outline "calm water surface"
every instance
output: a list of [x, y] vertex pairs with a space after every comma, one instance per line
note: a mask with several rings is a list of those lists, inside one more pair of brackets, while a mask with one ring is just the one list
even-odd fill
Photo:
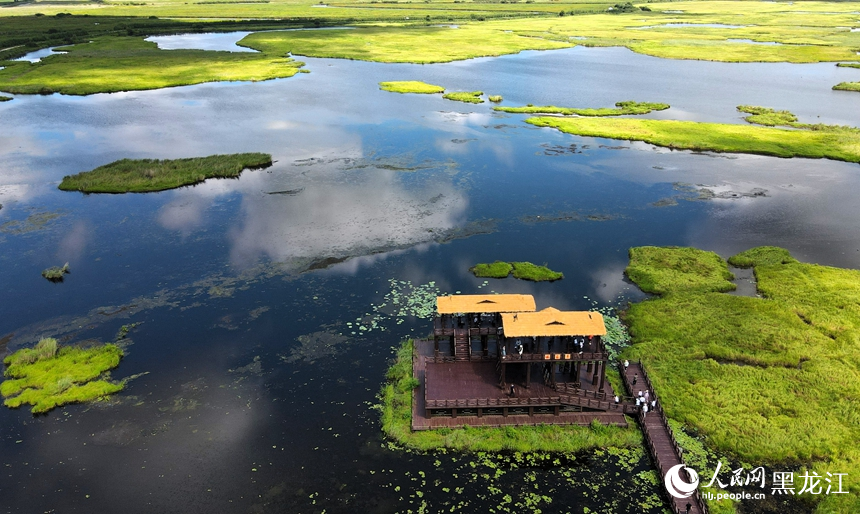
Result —
[[[631, 463], [590, 453], [561, 463], [511, 463], [455, 454], [416, 455], [391, 449], [381, 437], [373, 404], [394, 345], [405, 336], [426, 334], [430, 322], [396, 301], [447, 292], [514, 292], [534, 294], [539, 308], [580, 309], [642, 297], [622, 278], [629, 247], [637, 245], [694, 245], [728, 256], [755, 245], [783, 245], [801, 260], [860, 268], [860, 208], [855, 200], [860, 166], [830, 161], [668, 151], [639, 143], [571, 136], [525, 125], [521, 116], [495, 114], [487, 104], [470, 105], [444, 100], [438, 95], [401, 95], [378, 91], [379, 80], [422, 80], [454, 90], [479, 90], [504, 96], [506, 105], [609, 106], [620, 100], [667, 102], [673, 107], [652, 117], [742, 123], [737, 104], [764, 105], [796, 112], [801, 121], [858, 125], [860, 96], [831, 91], [832, 84], [856, 78], [857, 71], [828, 65], [734, 64], [659, 60], [620, 49], [575, 49], [426, 66], [304, 59], [312, 73], [260, 83], [230, 83], [84, 97], [21, 96], [0, 105], [0, 249], [0, 345], [11, 351], [51, 334], [65, 341], [112, 340], [122, 324], [139, 322], [114, 378], [137, 376], [109, 403], [66, 407], [35, 418], [26, 410], [0, 410], [1, 512], [379, 512], [487, 512], [489, 508], [527, 513], [531, 501], [545, 512], [582, 512], [585, 507], [616, 512], [662, 512], [648, 501], [660, 492], [647, 482], [648, 459], [634, 457]], [[244, 172], [241, 177], [155, 194], [87, 196], [55, 189], [62, 177], [124, 158], [174, 158], [246, 151], [271, 152], [276, 162], [270, 169]], [[475, 279], [467, 268], [496, 259], [546, 263], [566, 278], [551, 284]], [[69, 261], [72, 272], [61, 285], [45, 281], [39, 271]], [[718, 198], [700, 201], [700, 189], [712, 190]]]

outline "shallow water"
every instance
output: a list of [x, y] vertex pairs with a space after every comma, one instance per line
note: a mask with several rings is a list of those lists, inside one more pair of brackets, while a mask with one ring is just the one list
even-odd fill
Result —
[[243, 52], [259, 52], [256, 50], [236, 45], [237, 42], [252, 32], [247, 32], [235, 31], [237, 32], [219, 33], [209, 33], [155, 36], [147, 37], [146, 41], [155, 42], [159, 48], [164, 50], [185, 49], [194, 49], [216, 51]]
[[[513, 292], [534, 294], [539, 308], [580, 309], [643, 297], [623, 277], [629, 247], [637, 245], [692, 245], [729, 255], [759, 244], [786, 246], [800, 260], [860, 268], [860, 209], [852, 193], [860, 188], [860, 166], [832, 161], [670, 151], [639, 143], [572, 136], [523, 124], [524, 116], [495, 114], [488, 104], [466, 105], [431, 95], [399, 95], [378, 90], [380, 80], [421, 80], [448, 88], [504, 95], [506, 105], [608, 106], [625, 99], [670, 103], [672, 108], [649, 117], [744, 123], [735, 105], [750, 104], [793, 110], [801, 121], [858, 125], [860, 98], [831, 91], [841, 73], [834, 65], [736, 64], [660, 60], [616, 48], [577, 48], [425, 66], [305, 58], [310, 74], [259, 83], [230, 83], [80, 97], [19, 95], [0, 106], [0, 246], [0, 284], [7, 300], [0, 305], [0, 331], [11, 351], [49, 334], [74, 342], [90, 338], [111, 341], [123, 323], [142, 322], [128, 337], [133, 341], [114, 378], [144, 373], [110, 403], [66, 407], [33, 419], [27, 410], [0, 410], [0, 458], [4, 470], [2, 511], [128, 512], [404, 512], [426, 503], [429, 511], [482, 512], [512, 496], [511, 511], [524, 512], [534, 493], [554, 498], [542, 511], [658, 512], [616, 492], [658, 495], [658, 488], [637, 482], [650, 464], [640, 456], [629, 469], [612, 458], [590, 455], [562, 464], [520, 466], [497, 477], [487, 463], [459, 454], [414, 455], [388, 448], [380, 436], [374, 403], [393, 346], [406, 335], [428, 333], [420, 308], [393, 309], [393, 299], [420, 298], [419, 292]], [[173, 158], [246, 151], [270, 152], [276, 162], [271, 168], [157, 194], [88, 196], [55, 189], [62, 177], [122, 158]], [[529, 260], [565, 273], [565, 279], [551, 284], [475, 279], [467, 267], [492, 260]], [[72, 271], [61, 285], [45, 281], [40, 270], [68, 261]]]
[[50, 47], [31, 52], [12, 60], [19, 61], [28, 61], [32, 63], [40, 62], [44, 58], [52, 55], [63, 54], [67, 52], [55, 51], [54, 49], [59, 47]]

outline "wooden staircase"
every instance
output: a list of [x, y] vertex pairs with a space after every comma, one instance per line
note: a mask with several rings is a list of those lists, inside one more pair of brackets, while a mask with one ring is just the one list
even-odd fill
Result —
[[456, 361], [469, 361], [471, 357], [471, 346], [468, 329], [454, 329], [454, 344], [455, 348], [454, 355]]

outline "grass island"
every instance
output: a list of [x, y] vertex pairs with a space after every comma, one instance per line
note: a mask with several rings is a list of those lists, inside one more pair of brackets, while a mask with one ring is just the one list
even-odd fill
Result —
[[581, 118], [535, 117], [525, 119], [526, 123], [541, 127], [550, 127], [575, 135], [644, 142], [668, 148], [699, 151], [758, 154], [787, 158], [793, 157], [822, 158], [852, 162], [860, 162], [860, 129], [853, 127], [796, 123], [793, 113], [754, 106], [739, 106], [740, 111], [752, 114], [745, 119], [754, 124], [784, 125], [789, 128], [766, 126], [684, 121], [625, 118]]
[[493, 110], [502, 112], [513, 113], [538, 114], [559, 114], [567, 116], [574, 115], [578, 116], [595, 117], [648, 114], [653, 111], [667, 110], [670, 106], [664, 103], [637, 102], [635, 101], [622, 101], [616, 103], [616, 108], [570, 108], [551, 106], [536, 106], [530, 105], [523, 107], [493, 107]]
[[524, 280], [535, 281], [553, 281], [562, 279], [564, 277], [563, 273], [554, 271], [545, 266], [536, 265], [529, 262], [510, 262], [496, 261], [492, 263], [480, 263], [472, 267], [469, 271], [479, 278], [506, 278], [512, 273], [515, 278]]
[[86, 402], [121, 391], [125, 384], [110, 381], [106, 373], [119, 365], [123, 352], [114, 343], [85, 348], [71, 346], [59, 347], [56, 339], [46, 338], [39, 341], [34, 348], [24, 348], [6, 357], [3, 362], [7, 366], [4, 375], [5, 379], [0, 385], [0, 394], [5, 398], [4, 403], [7, 407], [16, 408], [26, 404], [32, 405], [32, 414], [44, 413], [64, 404]]
[[170, 160], [144, 159], [124, 159], [102, 166], [90, 171], [64, 177], [59, 186], [61, 190], [88, 193], [156, 192], [199, 183], [209, 178], [236, 178], [246, 169], [257, 169], [271, 166], [272, 158], [270, 154], [258, 153], [235, 154]]
[[472, 92], [454, 92], [448, 93], [443, 95], [443, 98], [454, 101], [458, 101], [466, 103], [475, 103], [473, 104], [483, 103], [484, 101], [481, 97], [484, 93], [481, 91], [474, 91]]
[[441, 93], [445, 91], [443, 87], [419, 81], [391, 81], [387, 82], [380, 82], [379, 85], [382, 90], [391, 92], [402, 93], [409, 93], [428, 94]]

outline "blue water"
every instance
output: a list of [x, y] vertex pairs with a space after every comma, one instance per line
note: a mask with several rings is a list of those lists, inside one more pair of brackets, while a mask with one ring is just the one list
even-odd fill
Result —
[[[405, 336], [427, 334], [430, 321], [380, 306], [391, 291], [432, 283], [439, 292], [513, 292], [534, 294], [539, 308], [582, 309], [642, 298], [624, 278], [628, 247], [639, 245], [693, 245], [727, 255], [761, 244], [785, 246], [800, 260], [860, 268], [860, 208], [854, 198], [860, 184], [859, 165], [831, 161], [671, 151], [640, 143], [572, 136], [523, 124], [524, 116], [494, 113], [488, 104], [462, 104], [433, 95], [399, 95], [378, 90], [380, 80], [421, 80], [448, 88], [504, 95], [504, 105], [610, 106], [621, 100], [668, 102], [672, 108], [649, 117], [744, 123], [735, 106], [749, 103], [794, 111], [801, 121], [859, 125], [860, 98], [829, 89], [853, 72], [827, 64], [734, 64], [660, 60], [616, 48], [578, 48], [423, 66], [304, 58], [311, 73], [259, 83], [228, 83], [81, 97], [20, 95], [0, 105], [0, 292], [0, 336], [11, 351], [51, 335], [71, 344], [89, 339], [112, 340], [121, 324], [143, 322], [129, 334], [133, 342], [113, 377], [138, 376], [114, 403], [66, 407], [35, 418], [26, 410], [0, 410], [3, 511], [126, 512], [403, 512], [426, 503], [428, 511], [485, 512], [508, 495], [522, 506], [533, 492], [554, 498], [542, 511], [652, 512], [618, 491], [660, 494], [637, 474], [651, 468], [647, 459], [637, 459], [632, 472], [591, 454], [564, 465], [526, 466], [497, 478], [467, 455], [416, 455], [390, 449], [381, 438], [374, 404], [393, 346]], [[62, 177], [124, 158], [174, 158], [249, 151], [270, 152], [276, 163], [270, 168], [163, 193], [128, 195], [84, 195], [55, 189]], [[526, 259], [565, 273], [565, 279], [551, 284], [476, 279], [467, 270], [477, 262]], [[738, 193], [765, 188], [767, 196], [696, 201], [695, 188]], [[40, 270], [68, 262], [72, 271], [61, 285], [43, 280]], [[316, 348], [323, 356], [304, 360], [300, 345], [344, 334]], [[387, 330], [355, 330], [371, 318]], [[33, 222], [46, 213], [54, 217], [40, 227]]]

